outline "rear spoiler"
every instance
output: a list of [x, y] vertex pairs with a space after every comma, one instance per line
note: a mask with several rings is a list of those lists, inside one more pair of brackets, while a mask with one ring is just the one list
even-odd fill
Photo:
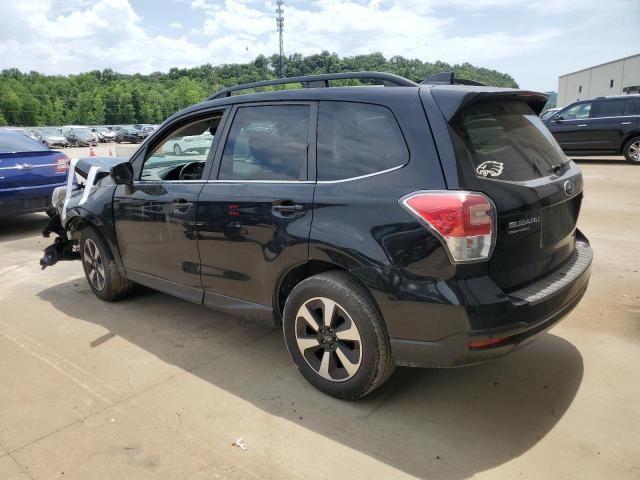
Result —
[[487, 85], [474, 80], [456, 78], [454, 72], [441, 72], [432, 75], [428, 77], [419, 84], [424, 85], [460, 85], [483, 86]]
[[451, 121], [456, 114], [465, 108], [472, 104], [484, 101], [505, 100], [516, 100], [523, 101], [528, 104], [537, 115], [541, 112], [548, 99], [546, 94], [539, 92], [503, 88], [487, 87], [480, 88], [469, 86], [452, 86], [438, 85], [429, 89], [434, 99], [447, 121]]

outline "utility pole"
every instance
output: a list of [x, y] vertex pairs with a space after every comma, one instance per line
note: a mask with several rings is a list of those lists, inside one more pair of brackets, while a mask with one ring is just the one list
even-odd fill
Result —
[[283, 39], [284, 24], [283, 7], [283, 0], [276, 0], [276, 4], [277, 6], [276, 11], [277, 15], [276, 20], [277, 26], [277, 30], [279, 34], [279, 70], [278, 74], [280, 78], [284, 77], [283, 60], [284, 56]]

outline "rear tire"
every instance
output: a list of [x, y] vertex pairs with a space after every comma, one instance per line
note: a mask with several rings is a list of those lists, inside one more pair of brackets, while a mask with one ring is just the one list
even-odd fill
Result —
[[115, 262], [111, 251], [103, 236], [93, 227], [86, 227], [81, 231], [80, 246], [80, 250], [83, 267], [89, 285], [97, 297], [106, 301], [115, 301], [124, 298], [131, 292], [133, 284], [125, 276], [121, 274]]
[[326, 394], [343, 399], [359, 399], [384, 383], [395, 369], [389, 338], [382, 317], [369, 292], [348, 273], [341, 271], [329, 271], [305, 279], [294, 288], [286, 300], [283, 317], [283, 330], [286, 344], [290, 355], [303, 376], [313, 385]]
[[640, 165], [640, 135], [631, 138], [625, 145], [623, 151], [625, 158], [628, 162], [633, 164]]

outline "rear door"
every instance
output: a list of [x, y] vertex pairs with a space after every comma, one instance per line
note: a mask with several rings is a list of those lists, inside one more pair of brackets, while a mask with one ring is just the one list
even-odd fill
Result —
[[613, 98], [596, 101], [594, 104], [594, 111], [592, 115], [591, 134], [591, 139], [592, 149], [601, 151], [605, 153], [609, 152], [614, 153], [620, 152], [622, 148], [622, 143], [626, 136], [634, 127], [639, 118], [635, 110], [635, 106], [632, 98]]
[[275, 288], [284, 271], [307, 260], [315, 180], [315, 145], [317, 106], [312, 102], [279, 103], [253, 104], [234, 107], [233, 117], [220, 159], [210, 181], [203, 188], [198, 201], [198, 242], [201, 259], [201, 274], [205, 295], [205, 303], [218, 308], [227, 308], [255, 319], [270, 322]]
[[465, 188], [482, 191], [492, 199], [497, 209], [497, 232], [495, 248], [489, 263], [489, 275], [505, 291], [514, 290], [550, 273], [573, 254], [576, 234], [576, 224], [582, 197], [582, 176], [577, 166], [568, 160], [538, 117], [525, 101], [497, 99], [479, 102], [468, 106], [456, 115], [451, 122], [453, 140], [459, 168], [465, 170]]
[[593, 103], [592, 101], [577, 103], [562, 110], [545, 122], [563, 151], [568, 152], [577, 152], [592, 150], [591, 133], [591, 121], [590, 116]]

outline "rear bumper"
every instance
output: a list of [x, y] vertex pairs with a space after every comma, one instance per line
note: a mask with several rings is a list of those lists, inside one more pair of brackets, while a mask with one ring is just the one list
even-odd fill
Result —
[[38, 186], [18, 188], [7, 190], [0, 190], [0, 216], [6, 216], [27, 213], [44, 211], [52, 208], [51, 201], [51, 197], [54, 189], [61, 186], [65, 186], [65, 182], [42, 186]]
[[[554, 272], [524, 289], [506, 295], [487, 277], [455, 282], [432, 282], [429, 291], [446, 291], [446, 304], [441, 297], [437, 304], [423, 303], [421, 308], [414, 302], [382, 302], [381, 307], [389, 330], [394, 357], [398, 365], [422, 367], [453, 367], [481, 363], [507, 354], [532, 341], [554, 326], [578, 304], [586, 291], [591, 274], [592, 250], [584, 237], [580, 234], [573, 257]], [[420, 312], [421, 317], [408, 320], [402, 316], [402, 311], [416, 313]], [[404, 303], [410, 304], [412, 308], [406, 309]], [[424, 282], [427, 289], [430, 283]]]
[[[454, 367], [478, 364], [501, 357], [528, 344], [549, 330], [567, 315], [581, 300], [587, 288], [586, 283], [579, 292], [566, 304], [559, 310], [553, 312], [550, 316], [532, 324], [517, 323], [512, 327], [483, 331], [468, 332], [456, 334], [441, 340], [432, 342], [416, 341], [400, 339], [391, 339], [392, 350], [397, 364], [402, 366], [423, 367]], [[479, 349], [469, 349], [469, 342], [479, 340], [492, 338], [508, 338], [507, 342], [498, 346]]]

